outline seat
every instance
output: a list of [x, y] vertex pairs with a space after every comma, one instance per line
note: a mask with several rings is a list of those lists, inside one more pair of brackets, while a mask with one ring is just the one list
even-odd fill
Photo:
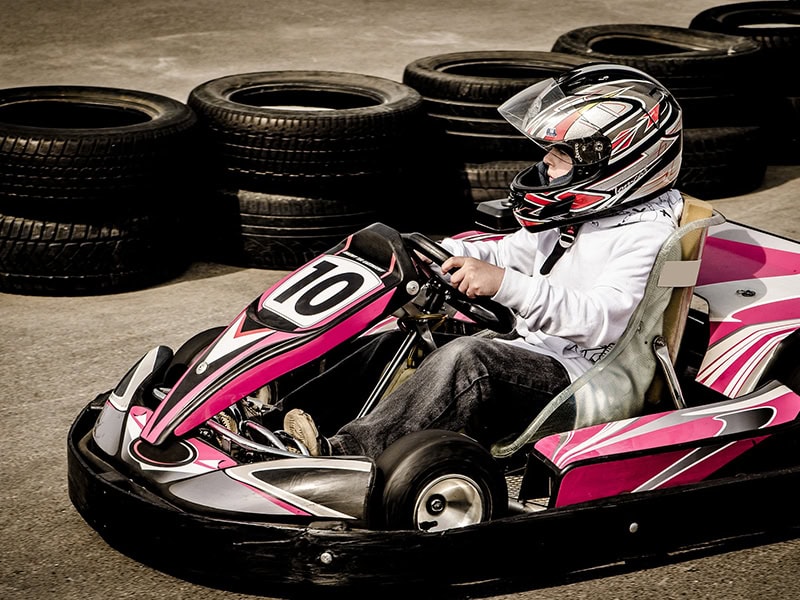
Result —
[[702, 250], [708, 228], [725, 220], [709, 203], [684, 194], [684, 207], [678, 228], [662, 245], [649, 276], [644, 295], [623, 334], [611, 350], [588, 370], [553, 398], [520, 435], [499, 441], [492, 446], [492, 454], [499, 458], [509, 457], [525, 446], [549, 434], [641, 415], [647, 402], [662, 397], [664, 384], [671, 388], [669, 376], [656, 377], [657, 365], [666, 355], [671, 368], [677, 354], [699, 269]]
[[684, 196], [684, 206], [679, 227], [687, 231], [680, 237], [681, 261], [668, 261], [662, 269], [657, 286], [672, 288], [670, 300], [664, 312], [662, 334], [654, 339], [653, 350], [661, 368], [660, 376], [656, 376], [646, 394], [647, 400], [652, 404], [660, 404], [666, 386], [675, 408], [684, 408], [686, 404], [674, 368], [699, 272], [706, 234], [711, 221], [720, 222], [724, 219], [716, 219], [713, 208], [710, 203], [688, 196]]

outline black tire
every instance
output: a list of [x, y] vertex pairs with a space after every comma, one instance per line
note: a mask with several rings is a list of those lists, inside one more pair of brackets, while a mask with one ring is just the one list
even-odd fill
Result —
[[0, 210], [17, 216], [48, 217], [80, 216], [102, 214], [106, 216], [126, 215], [165, 210], [174, 206], [186, 187], [186, 171], [196, 119], [194, 113], [184, 104], [173, 99], [141, 91], [109, 88], [70, 86], [38, 86], [0, 90]]
[[[427, 531], [437, 531], [485, 521], [502, 516], [506, 512], [508, 501], [506, 482], [501, 470], [489, 452], [469, 437], [455, 432], [439, 430], [425, 430], [404, 436], [387, 448], [376, 461], [383, 480], [382, 492], [378, 520], [389, 529], [419, 529]], [[434, 512], [442, 520], [435, 522]]]
[[672, 26], [639, 24], [606, 24], [579, 28], [560, 34], [552, 46], [553, 51], [580, 55], [598, 61], [624, 64], [644, 71], [656, 78], [679, 98], [686, 91], [707, 90], [711, 95], [722, 89], [729, 89], [735, 80], [752, 73], [761, 49], [759, 44], [745, 37], [719, 34]]
[[441, 112], [458, 116], [497, 116], [495, 108], [515, 94], [535, 83], [591, 61], [575, 55], [536, 51], [472, 51], [450, 53], [423, 57], [406, 65], [403, 76], [403, 82], [417, 90], [425, 100], [437, 102], [442, 108]]
[[496, 109], [516, 93], [540, 81], [550, 78], [593, 60], [589, 58], [568, 54], [537, 51], [499, 51], [458, 52], [423, 57], [406, 65], [402, 81], [422, 94], [428, 127], [431, 161], [439, 166], [438, 178], [443, 172], [455, 198], [452, 212], [465, 215], [464, 226], [472, 226], [475, 201], [487, 195], [495, 195], [495, 189], [484, 189], [475, 183], [467, 170], [466, 164], [485, 164], [484, 172], [500, 161], [516, 160], [532, 163], [542, 159], [543, 152], [503, 119]]
[[331, 248], [352, 233], [379, 220], [381, 215], [373, 206], [360, 199], [332, 199], [320, 197], [289, 196], [240, 190], [218, 192], [219, 203], [234, 207], [236, 212], [235, 222], [225, 230], [218, 227], [216, 233], [215, 258], [227, 263], [253, 268], [284, 269], [295, 269], [319, 254]]
[[192, 252], [191, 221], [186, 221], [182, 199], [191, 197], [188, 174], [196, 122], [195, 114], [185, 104], [163, 96], [134, 90], [75, 86], [42, 86], [0, 89], [0, 289], [15, 293], [71, 295], [117, 292], [153, 284], [178, 274], [188, 263]]
[[[759, 156], [750, 163], [737, 153], [744, 149], [740, 144], [754, 135], [764, 123], [767, 104], [761, 95], [753, 93], [752, 87], [740, 82], [754, 80], [762, 49], [754, 40], [744, 37], [670, 26], [635, 24], [609, 24], [578, 28], [560, 35], [553, 46], [553, 50], [590, 56], [597, 60], [628, 65], [652, 75], [671, 91], [683, 109], [684, 143], [684, 158], [678, 185], [688, 193], [696, 192], [701, 198], [720, 197], [749, 191], [761, 183], [764, 167]], [[752, 156], [752, 146], [745, 156]]]
[[240, 190], [237, 194], [242, 225], [296, 228], [306, 226], [314, 228], [327, 227], [341, 227], [350, 232], [372, 223], [378, 218], [379, 213], [374, 207], [363, 201], [357, 200], [331, 200], [324, 198], [310, 198], [259, 193]]
[[431, 127], [440, 135], [444, 135], [448, 154], [455, 154], [462, 162], [481, 162], [533, 154], [532, 144], [498, 114], [497, 107], [518, 92], [534, 84], [591, 61], [587, 58], [574, 55], [535, 51], [473, 51], [450, 53], [423, 57], [405, 65], [403, 82], [417, 90], [423, 97], [425, 110]]
[[760, 44], [762, 50], [760, 64], [762, 70], [760, 81], [768, 80], [770, 88], [792, 96], [800, 94], [800, 79], [791, 73], [791, 65], [796, 65], [800, 56], [800, 4], [783, 1], [769, 0], [726, 4], [710, 7], [698, 13], [690, 22], [689, 28], [750, 38]]
[[159, 220], [148, 216], [136, 216], [105, 221], [101, 220], [74, 222], [34, 219], [0, 214], [0, 292], [40, 295], [86, 295], [127, 291], [158, 283], [175, 276], [187, 265], [176, 259], [170, 241], [170, 233]]
[[654, 77], [670, 90], [682, 107], [685, 127], [706, 127], [756, 125], [763, 123], [764, 98], [748, 84], [741, 84], [755, 79], [761, 56], [761, 46], [749, 38], [671, 26], [636, 24], [607, 24], [579, 28], [561, 34], [552, 46], [553, 51], [576, 54], [599, 61], [622, 64], [642, 70]]
[[242, 266], [254, 268], [266, 268], [282, 270], [292, 270], [335, 246], [351, 233], [350, 228], [340, 227], [280, 227], [242, 226], [240, 257], [236, 262]]
[[509, 196], [510, 185], [517, 174], [522, 170], [529, 167], [533, 161], [494, 161], [485, 163], [468, 163], [464, 165], [464, 173], [467, 180], [466, 186], [470, 191], [471, 198], [474, 204], [490, 200], [505, 199]]
[[412, 133], [419, 125], [422, 99], [416, 91], [398, 82], [361, 74], [318, 71], [277, 71], [229, 75], [200, 84], [190, 92], [188, 104], [198, 113], [205, 146], [216, 166], [219, 186], [231, 189], [242, 189], [267, 193], [306, 196], [353, 193], [354, 188], [365, 190], [382, 182], [383, 177], [397, 174], [407, 156]]
[[[772, 164], [792, 164], [800, 161], [800, 112], [797, 108], [797, 98], [800, 94], [800, 78], [795, 74], [796, 66], [800, 60], [800, 3], [767, 0], [725, 4], [708, 8], [697, 14], [690, 22], [690, 27], [699, 30], [746, 37], [758, 43], [762, 49], [759, 55], [757, 83], [743, 82], [743, 87], [751, 87], [767, 106], [761, 112], [763, 116], [761, 121], [769, 135], [769, 143], [766, 150]], [[742, 112], [760, 112], [752, 106], [742, 107]]]
[[775, 109], [770, 120], [765, 127], [769, 133], [777, 138], [779, 142], [770, 152], [770, 164], [800, 164], [800, 95], [777, 97]]
[[[206, 82], [192, 89], [187, 102], [199, 115], [202, 146], [209, 162], [205, 170], [211, 205], [204, 231], [213, 236], [217, 228], [238, 232], [238, 215], [223, 198], [232, 189], [270, 195], [333, 201], [370, 203], [387, 225], [402, 229], [427, 199], [420, 196], [418, 182], [425, 178], [421, 170], [426, 164], [417, 148], [424, 130], [422, 99], [414, 89], [392, 80], [360, 74], [322, 71], [277, 71], [231, 75]], [[271, 265], [296, 265], [312, 233], [277, 232], [279, 250]], [[253, 238], [236, 241], [236, 246], [247, 245], [249, 254], [268, 260], [271, 243]]]
[[762, 184], [766, 171], [767, 163], [764, 153], [757, 150], [766, 144], [763, 130], [759, 127], [707, 128], [685, 129], [683, 143], [683, 162], [676, 185], [682, 191], [705, 200], [709, 200], [740, 195], [753, 191]]

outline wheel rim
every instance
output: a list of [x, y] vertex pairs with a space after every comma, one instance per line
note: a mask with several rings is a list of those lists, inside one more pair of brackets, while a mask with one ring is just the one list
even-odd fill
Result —
[[414, 513], [414, 525], [419, 529], [431, 532], [446, 530], [481, 522], [484, 516], [485, 496], [479, 485], [473, 479], [460, 475], [447, 475], [438, 478], [429, 483], [418, 495]]

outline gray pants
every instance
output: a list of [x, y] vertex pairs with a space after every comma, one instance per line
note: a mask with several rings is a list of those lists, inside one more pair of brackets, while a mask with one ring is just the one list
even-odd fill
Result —
[[[440, 346], [423, 360], [415, 373], [388, 395], [379, 401], [367, 415], [344, 424], [329, 439], [334, 454], [364, 455], [376, 458], [394, 441], [411, 432], [432, 428], [462, 431], [488, 447], [491, 443], [509, 435], [521, 432], [554, 395], [569, 384], [569, 378], [563, 366], [555, 359], [496, 340], [477, 337], [458, 337]], [[346, 394], [358, 388], [359, 375], [354, 370], [362, 369], [371, 360], [382, 359], [390, 354], [386, 349], [388, 342], [396, 336], [382, 336], [363, 347], [345, 361], [350, 367], [344, 369], [344, 364], [331, 370], [346, 387], [341, 388]], [[323, 375], [315, 387], [318, 393], [330, 393], [336, 386], [336, 378]], [[323, 435], [327, 424], [311, 411]], [[365, 390], [354, 393], [364, 402]]]

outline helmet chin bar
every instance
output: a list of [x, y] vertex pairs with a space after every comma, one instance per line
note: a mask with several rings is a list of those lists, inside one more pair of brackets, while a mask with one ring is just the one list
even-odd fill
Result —
[[548, 219], [566, 215], [570, 213], [574, 201], [576, 197], [574, 194], [569, 194], [562, 199], [554, 201], [542, 208], [539, 213], [539, 216], [544, 219]]

